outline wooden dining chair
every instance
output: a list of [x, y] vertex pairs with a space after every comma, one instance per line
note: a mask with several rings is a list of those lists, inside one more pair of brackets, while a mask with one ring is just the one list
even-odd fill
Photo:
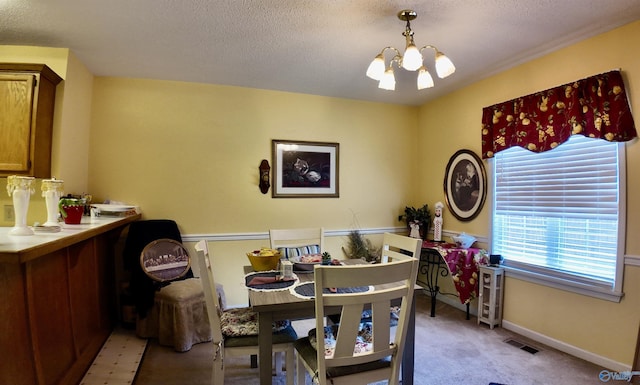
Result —
[[[412, 304], [415, 281], [418, 271], [419, 260], [414, 257], [421, 250], [420, 240], [392, 234], [385, 234], [385, 249], [383, 253], [383, 263], [373, 264], [334, 266], [316, 266], [314, 270], [315, 284], [315, 301], [316, 329], [294, 343], [298, 358], [298, 384], [305, 384], [305, 373], [309, 373], [314, 383], [322, 385], [361, 384], [387, 380], [389, 384], [398, 384], [403, 353]], [[325, 311], [341, 307], [340, 324], [324, 326]], [[392, 329], [389, 311], [393, 300], [400, 300], [399, 320], [396, 327]], [[369, 306], [372, 310], [371, 322], [362, 322], [361, 317], [363, 310]], [[373, 290], [363, 292], [352, 288], [376, 286]]]
[[[420, 259], [421, 248], [422, 246], [421, 240], [392, 233], [385, 233], [383, 236], [383, 243], [381, 249], [380, 263], [386, 263], [393, 255], [399, 251], [404, 254]], [[398, 317], [399, 306], [394, 306], [390, 308], [390, 315], [393, 324]], [[340, 314], [334, 314], [327, 317], [327, 323], [332, 324], [338, 324], [340, 321]], [[365, 310], [362, 314], [362, 322], [370, 321], [371, 315], [371, 310]], [[417, 249], [416, 248], [416, 243], [418, 244]]]
[[[257, 316], [250, 308], [243, 308], [221, 309], [216, 288], [207, 242], [201, 239], [195, 246], [205, 298], [211, 331], [213, 336], [212, 341], [214, 348], [213, 364], [211, 385], [220, 385], [224, 383], [224, 359], [225, 355], [241, 356], [258, 355], [258, 329]], [[298, 336], [288, 320], [274, 324], [273, 339], [273, 352], [277, 355], [285, 353], [286, 385], [293, 385], [295, 377], [294, 372], [294, 355], [293, 343]], [[276, 360], [276, 370], [279, 374], [282, 367], [282, 361]]]
[[324, 228], [318, 228], [281, 229], [273, 229], [269, 230], [271, 248], [281, 250], [282, 256], [288, 259], [306, 254], [322, 254], [324, 251]]

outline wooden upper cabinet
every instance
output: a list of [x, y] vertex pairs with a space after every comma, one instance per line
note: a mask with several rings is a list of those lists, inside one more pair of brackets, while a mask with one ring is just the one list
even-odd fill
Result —
[[51, 178], [51, 154], [53, 119], [56, 88], [62, 79], [45, 64], [28, 64], [0, 63], [0, 176], [15, 175], [32, 176], [40, 178]]

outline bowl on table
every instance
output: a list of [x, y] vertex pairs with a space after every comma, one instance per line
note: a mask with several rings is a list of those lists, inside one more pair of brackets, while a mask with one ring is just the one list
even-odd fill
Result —
[[303, 255], [291, 257], [290, 260], [293, 263], [294, 271], [308, 271], [310, 272], [314, 270], [314, 266], [322, 263], [322, 258], [321, 254], [309, 254], [307, 255]]
[[271, 249], [262, 249], [246, 253], [248, 258], [254, 271], [262, 271], [277, 270], [281, 255], [279, 251]]

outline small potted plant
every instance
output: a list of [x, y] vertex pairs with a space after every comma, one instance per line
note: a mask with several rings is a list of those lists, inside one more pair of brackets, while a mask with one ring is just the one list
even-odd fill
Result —
[[417, 208], [410, 206], [406, 206], [405, 209], [404, 215], [402, 215], [398, 218], [405, 221], [409, 230], [412, 224], [419, 226], [419, 234], [422, 239], [426, 239], [429, 229], [431, 222], [431, 214], [427, 203], [421, 207]]
[[82, 217], [84, 212], [85, 200], [81, 198], [63, 197], [60, 198], [58, 203], [59, 211], [66, 224], [80, 224]]

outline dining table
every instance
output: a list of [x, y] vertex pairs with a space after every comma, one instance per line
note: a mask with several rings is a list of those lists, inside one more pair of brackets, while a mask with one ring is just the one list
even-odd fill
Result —
[[[314, 271], [295, 271], [294, 278], [290, 284], [285, 284], [275, 288], [248, 286], [248, 282], [253, 271], [251, 266], [245, 266], [244, 270], [246, 274], [245, 283], [248, 289], [249, 304], [252, 310], [257, 313], [259, 328], [258, 341], [259, 345], [258, 364], [261, 385], [272, 384], [272, 322], [280, 320], [298, 320], [315, 318], [315, 302], [313, 297], [307, 297], [295, 294], [294, 287], [314, 280]], [[415, 296], [422, 288], [416, 284], [414, 292], [414, 297], [410, 311], [406, 338], [403, 355], [401, 375], [402, 385], [413, 385], [413, 381], [415, 346]], [[359, 259], [348, 259], [341, 262], [345, 264], [367, 263]]]

